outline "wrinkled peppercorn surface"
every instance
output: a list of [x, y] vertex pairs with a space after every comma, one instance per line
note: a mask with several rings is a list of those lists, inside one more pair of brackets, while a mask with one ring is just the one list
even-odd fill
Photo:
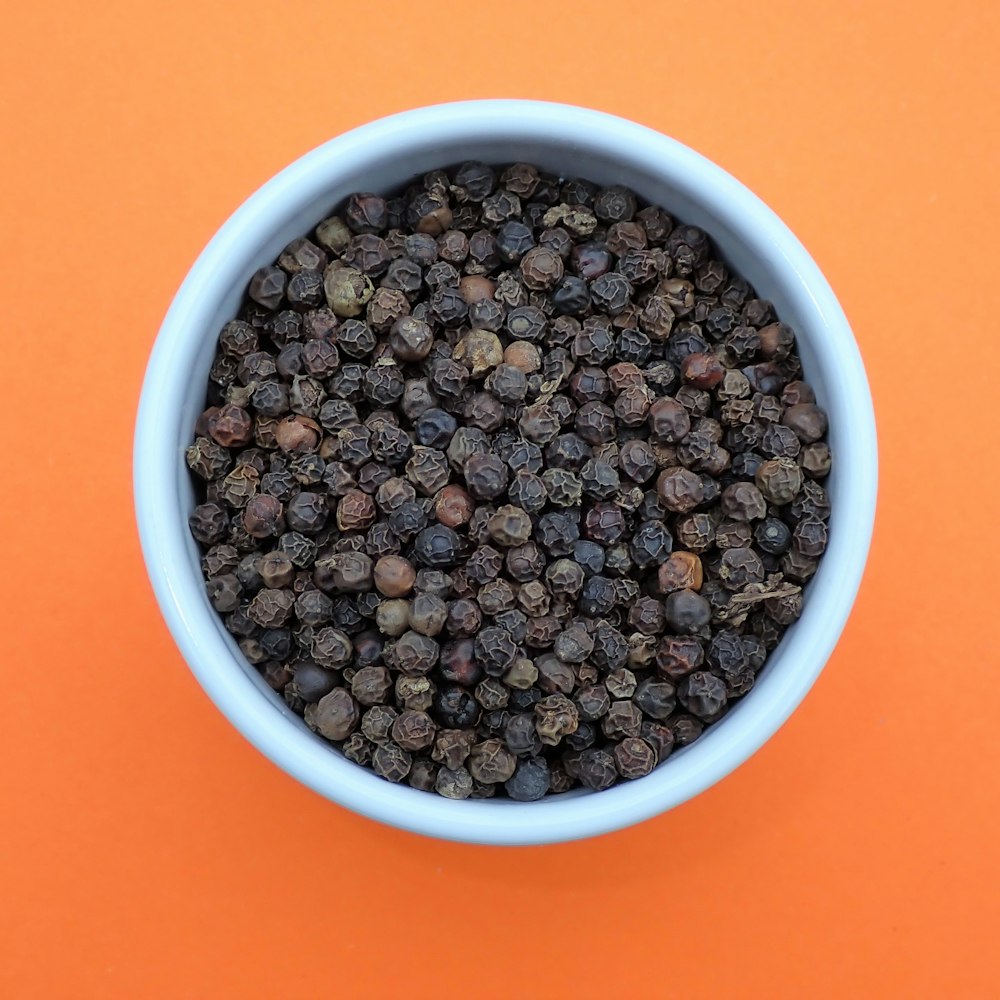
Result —
[[360, 191], [251, 278], [241, 313], [224, 326], [187, 460], [200, 494], [189, 526], [202, 551], [207, 596], [251, 664], [312, 730], [382, 778], [457, 799], [505, 796], [527, 802], [577, 786], [597, 790], [640, 778], [697, 737], [751, 690], [768, 654], [802, 611], [803, 591], [827, 545], [830, 504], [822, 483], [831, 468], [826, 416], [802, 375], [792, 329], [714, 254], [709, 237], [623, 189], [552, 177], [529, 165], [467, 164], [427, 174], [391, 198]]

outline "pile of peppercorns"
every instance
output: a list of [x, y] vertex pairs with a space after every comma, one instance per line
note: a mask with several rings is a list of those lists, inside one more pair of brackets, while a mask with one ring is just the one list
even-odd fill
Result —
[[802, 591], [826, 545], [829, 502], [821, 482], [831, 469], [824, 414], [802, 377], [792, 331], [739, 275], [714, 256], [707, 234], [639, 201], [630, 190], [552, 177], [523, 162], [500, 169], [468, 163], [428, 174], [396, 198], [361, 193], [254, 275], [240, 316], [224, 326], [187, 461], [203, 494], [189, 525], [201, 546], [208, 596], [249, 661], [311, 729], [387, 780], [459, 799], [500, 795], [530, 801], [580, 785], [596, 791], [647, 774], [750, 691], [767, 655], [802, 610]]

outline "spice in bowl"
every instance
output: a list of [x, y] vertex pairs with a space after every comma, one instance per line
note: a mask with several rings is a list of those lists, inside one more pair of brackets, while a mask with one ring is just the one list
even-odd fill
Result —
[[709, 235], [642, 201], [628, 189], [555, 178], [528, 164], [468, 164], [427, 174], [395, 198], [360, 192], [252, 277], [241, 313], [224, 326], [187, 460], [201, 494], [189, 525], [201, 549], [208, 597], [249, 661], [316, 734], [383, 778], [456, 799], [504, 796], [527, 802], [576, 787], [598, 790], [646, 775], [747, 696], [770, 651], [802, 611], [803, 590], [826, 546], [830, 507], [822, 482], [831, 469], [825, 414], [802, 375], [793, 332], [742, 278], [714, 256]]

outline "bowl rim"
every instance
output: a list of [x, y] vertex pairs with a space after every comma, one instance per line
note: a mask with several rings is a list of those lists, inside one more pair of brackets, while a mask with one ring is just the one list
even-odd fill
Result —
[[[543, 844], [583, 838], [626, 827], [668, 810], [710, 787], [745, 761], [783, 725], [819, 676], [843, 629], [860, 585], [873, 530], [877, 490], [877, 444], [873, 404], [861, 355], [843, 311], [818, 266], [780, 218], [731, 174], [677, 140], [627, 119], [572, 105], [526, 100], [478, 100], [432, 105], [384, 117], [339, 135], [289, 164], [250, 196], [219, 229], [192, 266], [171, 303], [150, 354], [141, 391], [134, 442], [134, 502], [142, 552], [160, 611], [186, 663], [217, 707], [254, 746], [285, 771], [325, 797], [373, 819], [417, 833], [452, 840], [495, 845]], [[449, 800], [385, 781], [342, 758], [307, 732], [292, 727], [242, 672], [230, 668], [231, 655], [216, 627], [206, 628], [201, 580], [193, 580], [185, 555], [186, 519], [180, 506], [177, 475], [176, 415], [189, 379], [176, 360], [183, 344], [194, 342], [199, 326], [196, 317], [220, 286], [232, 250], [254, 236], [264, 218], [292, 196], [322, 189], [354, 152], [376, 143], [427, 147], [429, 137], [455, 138], [475, 133], [513, 135], [541, 142], [588, 142], [648, 160], [692, 197], [721, 214], [746, 243], [775, 256], [798, 303], [814, 317], [821, 365], [836, 360], [838, 376], [832, 390], [843, 398], [838, 434], [851, 446], [838, 456], [838, 474], [850, 479], [836, 510], [837, 534], [849, 535], [849, 545], [841, 544], [837, 574], [826, 573], [821, 611], [809, 600], [810, 631], [793, 636], [804, 654], [782, 679], [740, 703], [742, 725], [722, 725], [645, 778], [601, 792], [552, 797], [536, 803]]]

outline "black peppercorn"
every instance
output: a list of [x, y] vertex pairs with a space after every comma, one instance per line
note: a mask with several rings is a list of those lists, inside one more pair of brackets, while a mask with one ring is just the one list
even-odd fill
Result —
[[617, 780], [618, 774], [614, 756], [606, 750], [591, 748], [580, 753], [576, 769], [581, 784], [594, 791], [599, 791], [609, 787]]
[[706, 671], [696, 671], [683, 679], [678, 688], [678, 698], [687, 710], [702, 720], [710, 720], [720, 712], [727, 702], [727, 694], [725, 684], [720, 678]]
[[475, 638], [475, 653], [476, 659], [490, 676], [500, 676], [514, 660], [517, 654], [517, 647], [505, 631], [496, 627], [488, 627], [481, 630]]
[[442, 524], [437, 524], [423, 529], [417, 534], [413, 548], [415, 558], [423, 565], [430, 567], [446, 567], [456, 564], [460, 547], [460, 539], [454, 530]]

